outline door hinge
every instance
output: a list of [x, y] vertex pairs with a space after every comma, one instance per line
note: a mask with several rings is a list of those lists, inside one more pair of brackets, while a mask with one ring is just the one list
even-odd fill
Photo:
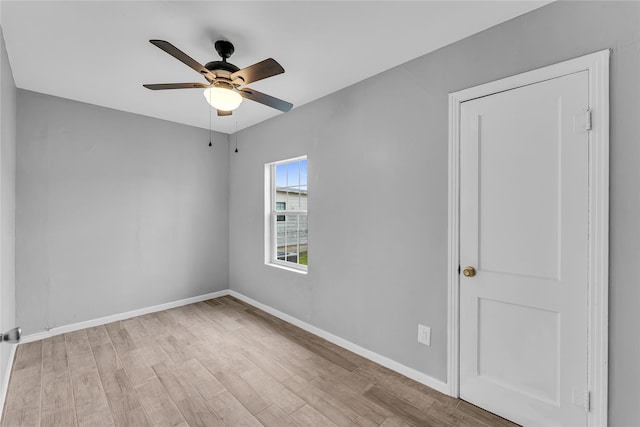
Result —
[[585, 411], [588, 412], [590, 411], [591, 401], [591, 395], [590, 391], [586, 390], [579, 390], [575, 388], [573, 390], [572, 397], [573, 405], [584, 408]]
[[591, 110], [588, 108], [582, 109], [576, 113], [573, 117], [574, 121], [574, 133], [581, 133], [590, 131], [592, 129], [592, 125]]

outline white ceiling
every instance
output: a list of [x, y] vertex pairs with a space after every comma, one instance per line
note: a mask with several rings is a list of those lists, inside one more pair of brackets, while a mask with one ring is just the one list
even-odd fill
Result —
[[[219, 39], [232, 41], [236, 51], [229, 61], [242, 68], [269, 57], [276, 59], [287, 70], [284, 74], [251, 84], [252, 88], [293, 103], [295, 108], [410, 60], [548, 3], [544, 1], [205, 1], [11, 1], [2, 0], [0, 19], [16, 84], [20, 88], [204, 128], [209, 126], [209, 108], [200, 89], [151, 91], [142, 87], [142, 83], [205, 82], [200, 75], [148, 42], [149, 38], [167, 40], [202, 64], [218, 58], [212, 43]], [[245, 101], [231, 117], [212, 117], [212, 129], [228, 134], [283, 113], [257, 103]]]

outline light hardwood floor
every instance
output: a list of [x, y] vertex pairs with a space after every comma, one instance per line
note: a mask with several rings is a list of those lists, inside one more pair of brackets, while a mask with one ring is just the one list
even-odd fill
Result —
[[412, 426], [515, 426], [509, 422], [458, 399], [453, 399], [332, 344], [231, 297], [224, 297], [66, 334], [18, 346], [2, 420], [2, 426], [249, 426], [380, 426], [389, 427]]

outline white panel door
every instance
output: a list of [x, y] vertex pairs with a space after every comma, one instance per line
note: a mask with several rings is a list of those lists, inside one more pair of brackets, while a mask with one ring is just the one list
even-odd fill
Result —
[[588, 136], [585, 117], [588, 104], [588, 72], [584, 71], [464, 102], [461, 106], [460, 197], [460, 259], [462, 268], [474, 267], [475, 277], [460, 276], [460, 398], [526, 426], [584, 426], [587, 419], [585, 404], [587, 386], [588, 172]]

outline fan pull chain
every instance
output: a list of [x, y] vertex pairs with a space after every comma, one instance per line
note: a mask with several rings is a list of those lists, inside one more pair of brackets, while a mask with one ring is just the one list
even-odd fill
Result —
[[211, 127], [211, 123], [212, 109], [210, 104], [209, 119], [209, 137], [210, 135], [209, 147], [212, 147], [212, 139], [211, 132], [212, 134]]
[[235, 128], [235, 138], [236, 144], [235, 153], [238, 153], [238, 126], [237, 119], [236, 117]]

